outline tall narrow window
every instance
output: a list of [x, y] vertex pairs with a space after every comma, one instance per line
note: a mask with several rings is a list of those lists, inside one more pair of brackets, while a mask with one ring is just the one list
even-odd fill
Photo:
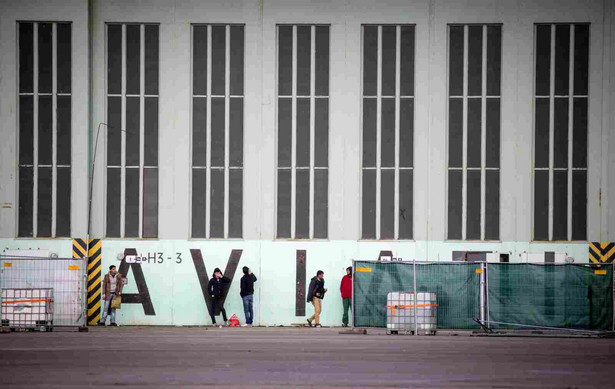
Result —
[[329, 97], [329, 26], [317, 25], [279, 25], [277, 29], [278, 41], [278, 61], [277, 120], [278, 142], [277, 169], [277, 238], [312, 239], [326, 239], [328, 235], [328, 157]]
[[18, 237], [71, 237], [71, 96], [72, 62], [71, 23], [33, 23], [23, 22], [18, 24], [19, 80], [18, 92], [19, 122], [19, 191]]
[[242, 238], [243, 176], [243, 126], [244, 104], [244, 25], [193, 25], [192, 30], [192, 224], [192, 238]]
[[448, 240], [499, 240], [500, 173], [501, 45], [501, 25], [485, 25], [449, 25], [449, 51], [448, 66], [449, 70], [448, 99]]
[[362, 138], [363, 147], [362, 164], [362, 239], [413, 239], [413, 136], [414, 114], [414, 67], [415, 27], [408, 25], [363, 25]]
[[585, 240], [587, 224], [587, 196], [588, 90], [589, 24], [537, 24], [535, 28], [535, 88], [534, 191], [534, 240]]
[[107, 24], [107, 176], [106, 233], [108, 237], [145, 238], [158, 237], [158, 159], [159, 49], [159, 26], [151, 24]]

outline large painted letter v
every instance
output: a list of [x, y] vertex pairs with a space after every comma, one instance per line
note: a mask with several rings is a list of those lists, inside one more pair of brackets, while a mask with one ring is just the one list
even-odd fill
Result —
[[[211, 297], [208, 292], [209, 277], [203, 260], [202, 254], [200, 249], [191, 249], [190, 251], [201, 288], [204, 299], [206, 303], [209, 314], [212, 315], [212, 306]], [[227, 277], [232, 281], [225, 285], [221, 299], [223, 305], [227, 295], [236, 270], [238, 266], [243, 250], [239, 249], [234, 249], [231, 253], [224, 272], [223, 275]], [[216, 316], [220, 312], [215, 312]]]

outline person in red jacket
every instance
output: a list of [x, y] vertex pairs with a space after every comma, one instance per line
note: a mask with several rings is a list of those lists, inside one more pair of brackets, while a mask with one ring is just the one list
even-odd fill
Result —
[[346, 275], [342, 278], [341, 282], [340, 287], [341, 296], [343, 301], [343, 309], [342, 326], [347, 328], [349, 320], [348, 317], [348, 312], [351, 308], [352, 294], [352, 267], [348, 267], [346, 270]]

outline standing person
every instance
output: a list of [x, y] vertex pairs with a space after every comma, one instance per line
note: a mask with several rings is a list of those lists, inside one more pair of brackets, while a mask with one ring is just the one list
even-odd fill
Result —
[[242, 298], [245, 316], [246, 316], [246, 322], [243, 326], [252, 326], [253, 322], [254, 315], [253, 310], [253, 304], [254, 284], [257, 280], [256, 276], [252, 272], [247, 266], [244, 266], [243, 269], [244, 276], [240, 279], [240, 295]]
[[346, 275], [342, 277], [340, 285], [340, 291], [343, 302], [343, 308], [342, 327], [348, 327], [348, 321], [349, 323], [348, 314], [348, 310], [351, 309], [352, 293], [352, 267], [346, 267]]
[[103, 283], [103, 300], [105, 301], [103, 313], [98, 325], [102, 326], [106, 325], [106, 319], [109, 314], [112, 326], [117, 326], [116, 321], [116, 309], [111, 309], [111, 301], [116, 296], [120, 296], [123, 286], [123, 277], [118, 273], [115, 265], [111, 265], [109, 268], [109, 272], [104, 276]]
[[232, 281], [228, 278], [223, 276], [222, 272], [219, 268], [215, 268], [213, 277], [209, 280], [208, 289], [209, 293], [212, 299], [212, 309], [211, 314], [212, 324], [216, 326], [216, 321], [215, 317], [217, 307], [221, 311], [224, 321], [224, 325], [228, 325], [226, 313], [223, 304], [222, 299], [224, 290], [226, 285]]
[[313, 320], [316, 327], [321, 327], [319, 322], [322, 305], [322, 300], [327, 290], [324, 286], [324, 272], [318, 269], [316, 276], [311, 279], [308, 291], [307, 302], [311, 302], [314, 307], [315, 312], [307, 321], [310, 327], [312, 326], [312, 322]]

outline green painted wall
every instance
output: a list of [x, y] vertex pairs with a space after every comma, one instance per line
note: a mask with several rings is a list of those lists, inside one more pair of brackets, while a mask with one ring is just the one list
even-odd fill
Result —
[[[323, 270], [329, 292], [324, 300], [321, 322], [325, 325], [341, 325], [342, 303], [339, 292], [339, 284], [347, 266], [351, 265], [353, 259], [377, 259], [381, 251], [392, 251], [394, 256], [409, 259], [440, 261], [451, 261], [452, 250], [509, 252], [511, 262], [521, 262], [524, 253], [540, 253], [546, 251], [565, 253], [579, 263], [588, 263], [588, 243], [558, 244], [543, 244], [520, 242], [486, 243], [418, 242], [382, 242], [326, 241], [319, 242], [249, 241], [122, 240], [103, 240], [102, 249], [103, 260], [102, 267], [104, 275], [111, 264], [120, 265], [118, 255], [133, 247], [140, 256], [151, 259], [140, 264], [156, 315], [145, 315], [141, 304], [124, 304], [118, 315], [118, 323], [128, 325], [202, 325], [211, 324], [190, 250], [195, 249], [200, 250], [209, 277], [216, 267], [225, 269], [232, 250], [241, 250], [241, 256], [225, 305], [228, 315], [235, 313], [244, 321], [243, 309], [239, 291], [239, 282], [242, 266], [249, 266], [259, 280], [255, 285], [255, 325], [287, 325], [305, 322], [305, 316], [295, 317], [296, 283], [296, 250], [306, 250], [306, 287], [317, 270]], [[62, 257], [71, 257], [72, 241], [67, 239], [47, 240], [0, 240], [1, 254], [11, 250], [44, 250]], [[123, 293], [138, 293], [133, 271], [127, 274], [128, 283]], [[306, 315], [311, 315], [313, 311], [312, 305], [306, 305]]]

